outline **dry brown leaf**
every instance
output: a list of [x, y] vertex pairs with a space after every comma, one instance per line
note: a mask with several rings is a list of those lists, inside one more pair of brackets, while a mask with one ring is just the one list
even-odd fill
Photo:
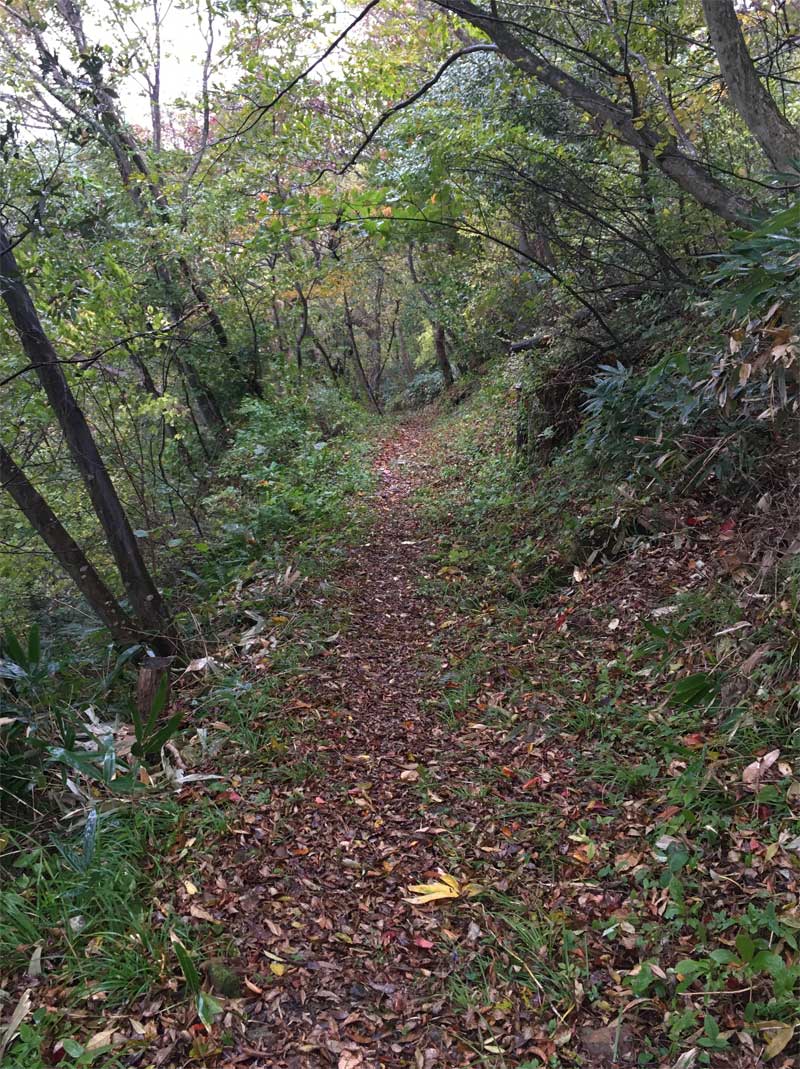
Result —
[[765, 774], [780, 757], [780, 749], [774, 749], [755, 761], [749, 764], [744, 770], [742, 776], [743, 783], [748, 790], [757, 791], [760, 787], [762, 781]]
[[110, 1045], [114, 1036], [116, 1029], [110, 1028], [97, 1033], [88, 1040], [85, 1045], [85, 1050], [89, 1051], [93, 1051]]

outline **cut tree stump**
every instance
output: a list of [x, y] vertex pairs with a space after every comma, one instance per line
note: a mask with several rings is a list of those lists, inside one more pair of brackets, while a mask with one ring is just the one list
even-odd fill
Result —
[[161, 714], [163, 718], [169, 708], [170, 700], [169, 687], [170, 669], [175, 657], [151, 657], [144, 660], [140, 665], [137, 685], [136, 702], [136, 707], [141, 719], [146, 723], [149, 719], [155, 697], [164, 678], [168, 679], [166, 700]]

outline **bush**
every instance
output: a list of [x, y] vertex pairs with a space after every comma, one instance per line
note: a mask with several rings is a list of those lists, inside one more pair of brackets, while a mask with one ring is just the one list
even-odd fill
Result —
[[800, 291], [800, 205], [787, 210], [773, 214], [758, 228], [749, 232], [739, 231], [729, 249], [718, 258], [719, 265], [712, 279], [720, 287], [710, 309], [722, 318], [728, 344], [715, 363], [706, 385], [728, 415], [737, 410], [761, 421], [770, 421], [797, 413], [800, 408], [800, 339], [796, 333]]
[[396, 411], [418, 408], [430, 403], [443, 392], [445, 385], [442, 373], [437, 369], [426, 369], [418, 372], [392, 404], [392, 409]]

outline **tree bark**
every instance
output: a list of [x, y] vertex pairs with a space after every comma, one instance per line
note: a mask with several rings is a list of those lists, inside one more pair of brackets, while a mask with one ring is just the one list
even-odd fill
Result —
[[445, 334], [445, 329], [442, 323], [436, 323], [434, 326], [434, 343], [437, 363], [442, 374], [446, 388], [452, 386], [454, 381], [452, 369], [447, 354]]
[[26, 355], [35, 371], [58, 421], [74, 462], [88, 491], [92, 504], [105, 533], [138, 624], [157, 645], [171, 649], [176, 641], [174, 626], [162, 597], [147, 569], [136, 538], [96, 444], [87, 420], [68, 383], [58, 356], [40, 321], [31, 297], [23, 281], [6, 230], [0, 226], [0, 296], [6, 305]]
[[761, 80], [751, 58], [732, 0], [702, 0], [704, 16], [722, 76], [736, 110], [776, 170], [797, 173], [800, 169], [800, 135], [779, 110], [776, 103]]
[[461, 16], [488, 35], [502, 54], [516, 66], [581, 110], [613, 128], [620, 140], [647, 158], [667, 176], [705, 208], [725, 220], [740, 224], [748, 224], [758, 209], [751, 201], [718, 181], [703, 163], [681, 152], [674, 138], [633, 116], [630, 112], [540, 56], [524, 45], [508, 25], [468, 0], [435, 0], [437, 6]]
[[52, 552], [57, 561], [74, 583], [91, 608], [109, 631], [117, 645], [128, 646], [146, 642], [146, 638], [137, 629], [87, 558], [82, 549], [63, 526], [49, 505], [18, 466], [9, 452], [0, 443], [0, 486], [8, 492], [31, 526]]
[[[228, 350], [229, 343], [226, 331], [219, 315], [212, 305], [205, 289], [189, 263], [185, 257], [180, 257], [178, 262], [181, 270], [192, 292], [205, 313], [208, 321], [217, 339], [219, 349]], [[234, 370], [242, 372], [232, 357], [231, 362]]]
[[140, 664], [137, 682], [136, 701], [136, 707], [141, 719], [146, 723], [149, 718], [162, 681], [166, 678], [167, 694], [161, 716], [165, 721], [169, 706], [171, 682], [170, 677], [170, 670], [174, 657], [148, 657]]
[[357, 371], [357, 376], [366, 395], [377, 414], [382, 415], [382, 409], [370, 386], [361, 358], [355, 334], [352, 313], [346, 293], [344, 299], [345, 321], [350, 339], [354, 361]]

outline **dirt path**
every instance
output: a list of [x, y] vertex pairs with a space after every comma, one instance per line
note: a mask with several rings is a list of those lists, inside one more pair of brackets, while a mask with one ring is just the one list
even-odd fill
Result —
[[[325, 773], [273, 800], [274, 825], [236, 876], [248, 891], [240, 896], [233, 925], [251, 976], [268, 976], [260, 997], [248, 1004], [244, 1044], [233, 1063], [310, 1069], [332, 1065], [342, 1069], [412, 1066], [424, 1069], [467, 1064], [447, 991], [447, 981], [479, 934], [469, 900], [419, 907], [406, 903], [407, 885], [436, 879], [439, 867], [464, 880], [473, 878], [481, 847], [481, 808], [470, 785], [484, 763], [484, 734], [467, 726], [455, 735], [436, 712], [437, 693], [430, 686], [449, 666], [430, 646], [444, 614], [419, 593], [427, 546], [409, 497], [425, 474], [421, 443], [425, 426], [411, 423], [398, 430], [376, 458], [380, 485], [374, 499], [375, 519], [366, 541], [353, 549], [329, 596], [349, 620], [330, 654], [309, 674], [303, 700], [319, 721], [286, 760], [322, 760]], [[448, 857], [455, 845], [463, 860], [455, 873]]]

